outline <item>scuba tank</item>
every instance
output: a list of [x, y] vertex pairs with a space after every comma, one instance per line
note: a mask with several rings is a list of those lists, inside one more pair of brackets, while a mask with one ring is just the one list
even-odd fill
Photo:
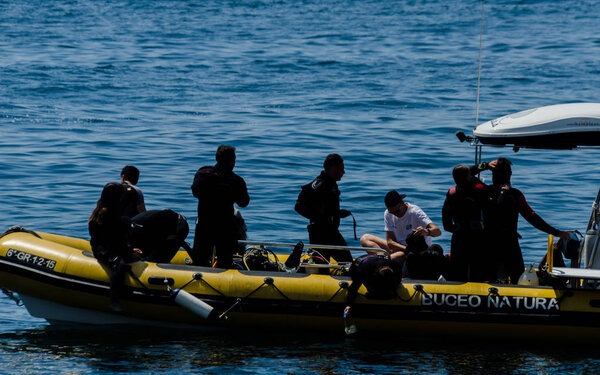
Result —
[[518, 285], [522, 285], [537, 286], [539, 285], [539, 278], [533, 264], [531, 264], [520, 276], [518, 281]]
[[172, 293], [175, 302], [181, 306], [187, 309], [196, 314], [204, 319], [208, 319], [213, 317], [215, 315], [213, 307], [198, 298], [195, 297], [191, 294], [181, 289], [175, 289]]
[[593, 229], [589, 229], [586, 233], [584, 237], [581, 257], [583, 268], [598, 268], [594, 267], [594, 263], [598, 263], [594, 261], [596, 250], [595, 252], [595, 247], [597, 234], [597, 230]]

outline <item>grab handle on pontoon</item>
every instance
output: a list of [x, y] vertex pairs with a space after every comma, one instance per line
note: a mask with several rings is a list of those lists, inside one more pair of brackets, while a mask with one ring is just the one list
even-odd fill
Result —
[[554, 253], [553, 244], [553, 235], [549, 233], [548, 239], [547, 250], [547, 254], [546, 258], [548, 267], [548, 272], [551, 272], [553, 267], [553, 257]]

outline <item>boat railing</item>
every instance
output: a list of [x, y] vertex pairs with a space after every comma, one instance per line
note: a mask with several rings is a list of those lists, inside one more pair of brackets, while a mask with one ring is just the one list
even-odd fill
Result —
[[[357, 251], [361, 251], [369, 253], [377, 253], [383, 255], [389, 255], [389, 252], [386, 250], [378, 248], [363, 247], [341, 246], [330, 245], [314, 244], [304, 244], [304, 249], [321, 249], [343, 251], [341, 250]], [[298, 244], [292, 243], [269, 242], [267, 241], [253, 241], [239, 240], [238, 243], [245, 245], [263, 246], [282, 247], [286, 247], [293, 248]]]

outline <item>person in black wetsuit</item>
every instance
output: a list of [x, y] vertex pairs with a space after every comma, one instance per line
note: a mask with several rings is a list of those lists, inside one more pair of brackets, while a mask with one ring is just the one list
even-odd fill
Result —
[[[337, 184], [345, 173], [343, 158], [337, 154], [329, 154], [323, 164], [324, 170], [310, 184], [303, 185], [294, 209], [301, 215], [310, 220], [308, 227], [309, 239], [311, 244], [346, 246], [346, 242], [339, 231], [340, 218], [344, 218], [352, 214], [348, 210], [340, 209], [340, 191]], [[349, 251], [319, 249], [320, 253], [328, 260], [332, 257], [339, 262], [351, 262], [353, 258]]]
[[142, 260], [159, 263], [169, 263], [182, 245], [188, 252], [190, 249], [185, 240], [189, 232], [189, 227], [185, 217], [171, 210], [150, 210], [140, 213], [131, 219], [132, 223], [131, 242], [132, 246], [141, 250], [143, 254]]
[[484, 218], [485, 234], [488, 245], [498, 259], [497, 278], [502, 281], [510, 277], [510, 283], [516, 284], [520, 276], [524, 271], [524, 263], [519, 243], [519, 235], [517, 231], [519, 213], [532, 225], [543, 232], [568, 240], [570, 236], [568, 232], [558, 230], [547, 223], [532, 210], [521, 191], [511, 186], [510, 181], [512, 173], [510, 160], [501, 158], [488, 163], [482, 163], [470, 168], [473, 175], [485, 170], [492, 170], [493, 185], [484, 187], [488, 201], [484, 208]]
[[250, 200], [245, 181], [233, 172], [236, 160], [235, 146], [220, 145], [216, 153], [217, 165], [201, 167], [196, 173], [191, 188], [194, 196], [198, 198], [198, 218], [196, 226], [193, 248], [189, 255], [195, 265], [206, 266], [211, 266], [213, 248], [216, 248], [217, 264], [219, 268], [230, 268], [232, 264], [232, 258], [237, 244], [236, 233], [236, 227], [233, 203], [241, 207], [246, 207]]
[[123, 285], [126, 274], [130, 268], [129, 263], [138, 260], [141, 255], [140, 249], [134, 249], [129, 242], [128, 237], [130, 229], [130, 219], [123, 214], [123, 208], [129, 204], [132, 196], [128, 194], [125, 187], [119, 183], [108, 183], [104, 188], [95, 208], [88, 221], [89, 232], [91, 237], [90, 244], [94, 255], [99, 262], [110, 269], [110, 306], [113, 311], [118, 312], [123, 311], [117, 301], [124, 293]]
[[121, 182], [125, 187], [129, 188], [128, 191], [134, 190], [136, 194], [137, 199], [129, 201], [128, 206], [124, 208], [124, 212], [127, 217], [132, 217], [142, 212], [146, 211], [144, 196], [141, 189], [136, 185], [138, 182], [140, 173], [138, 168], [134, 166], [130, 165], [126, 165], [121, 172]]
[[495, 273], [489, 275], [489, 250], [484, 245], [484, 238], [483, 207], [486, 202], [485, 198], [484, 185], [472, 178], [469, 166], [459, 165], [453, 169], [453, 177], [456, 185], [448, 190], [442, 210], [442, 218], [444, 230], [452, 233], [451, 244], [450, 266], [449, 279], [459, 281], [483, 281], [495, 279]]
[[347, 305], [344, 313], [349, 314], [360, 287], [364, 284], [367, 289], [367, 298], [380, 299], [388, 299], [397, 296], [397, 289], [401, 282], [402, 278], [402, 266], [397, 262], [385, 257], [377, 255], [368, 255], [358, 258], [351, 266], [349, 272], [352, 282], [348, 289], [347, 299]]

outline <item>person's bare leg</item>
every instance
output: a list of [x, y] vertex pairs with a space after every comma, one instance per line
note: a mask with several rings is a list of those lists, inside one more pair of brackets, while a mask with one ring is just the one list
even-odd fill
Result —
[[361, 238], [360, 240], [361, 246], [366, 247], [383, 249], [387, 251], [389, 251], [386, 240], [370, 234], [364, 234]]
[[392, 253], [390, 257], [391, 257], [391, 260], [395, 261], [401, 264], [404, 262], [405, 258], [405, 253], [402, 251], [397, 251], [393, 253]]

